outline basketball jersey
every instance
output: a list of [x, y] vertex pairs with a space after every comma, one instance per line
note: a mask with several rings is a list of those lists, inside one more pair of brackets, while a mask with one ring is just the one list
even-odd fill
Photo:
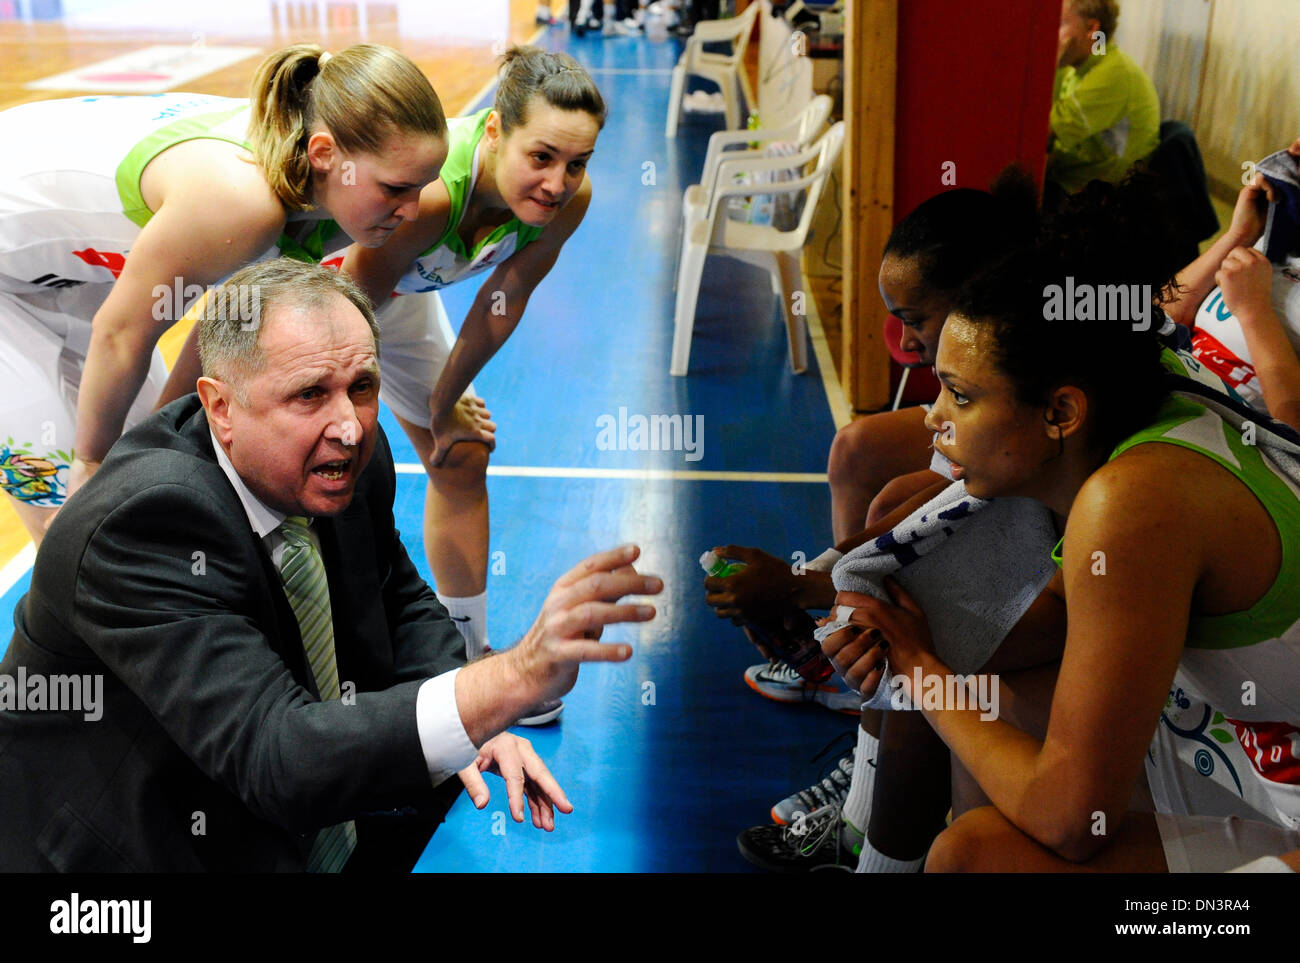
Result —
[[416, 258], [395, 288], [398, 293], [405, 294], [434, 291], [481, 273], [505, 260], [541, 235], [543, 229], [525, 224], [515, 217], [496, 228], [469, 250], [459, 235], [459, 228], [476, 183], [479, 167], [479, 150], [490, 108], [476, 114], [449, 120], [449, 153], [440, 175], [450, 197], [448, 221], [442, 236], [434, 245]]
[[[1250, 405], [1261, 411], [1265, 410], [1261, 387], [1239, 321], [1226, 305], [1220, 288], [1215, 287], [1200, 305], [1195, 316], [1192, 349], [1195, 356], [1233, 388]], [[1292, 346], [1300, 353], [1300, 257], [1289, 257], [1284, 263], [1274, 264], [1271, 298], [1274, 309]]]
[[[197, 94], [170, 93], [135, 97], [89, 97], [33, 103], [0, 112], [0, 143], [22, 146], [0, 154], [0, 292], [27, 294], [87, 284], [111, 284], [120, 274], [139, 232], [152, 216], [140, 193], [140, 179], [149, 161], [171, 146], [195, 138], [219, 139], [247, 148], [248, 101]], [[331, 240], [339, 247], [348, 240], [332, 221], [296, 213], [276, 246], [263, 253], [258, 260], [284, 253], [306, 260], [320, 260]]]
[[[1269, 454], [1216, 412], [1190, 398], [1169, 394], [1153, 423], [1116, 446], [1112, 459], [1139, 444], [1155, 442], [1179, 445], [1197, 452], [1225, 468], [1246, 485], [1268, 512], [1280, 535], [1283, 562], [1271, 587], [1257, 603], [1242, 613], [1190, 617], [1185, 647], [1148, 753], [1146, 768], [1153, 799], [1159, 812], [1264, 819], [1292, 829], [1300, 828], [1300, 487]], [[1223, 531], [1223, 552], [1250, 551], [1252, 546], [1234, 544], [1232, 531]], [[1176, 361], [1167, 358], [1165, 366], [1181, 374]]]

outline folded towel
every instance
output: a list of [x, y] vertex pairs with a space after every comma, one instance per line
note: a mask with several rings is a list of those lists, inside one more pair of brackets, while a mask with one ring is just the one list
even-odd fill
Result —
[[[1039, 503], [1027, 498], [980, 499], [966, 493], [964, 481], [956, 481], [885, 534], [849, 552], [834, 567], [831, 578], [837, 590], [855, 592], [890, 601], [882, 581], [891, 574], [925, 611], [937, 655], [957, 673], [968, 674], [981, 668], [1056, 572], [1049, 555], [1057, 539], [1049, 511]], [[868, 707], [890, 709], [893, 694], [887, 669]], [[819, 641], [848, 624], [846, 607], [839, 607], [835, 621], [816, 632]], [[944, 459], [937, 453], [932, 469], [944, 473]]]

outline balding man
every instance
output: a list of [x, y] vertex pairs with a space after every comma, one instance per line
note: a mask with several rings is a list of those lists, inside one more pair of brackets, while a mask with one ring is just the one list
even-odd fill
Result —
[[1119, 16], [1119, 0], [1063, 0], [1058, 40], [1058, 63], [1051, 114], [1047, 181], [1062, 193], [1074, 193], [1094, 179], [1117, 183], [1136, 162], [1150, 155], [1159, 144], [1160, 109], [1156, 88], [1138, 65], [1116, 45], [1114, 38]]

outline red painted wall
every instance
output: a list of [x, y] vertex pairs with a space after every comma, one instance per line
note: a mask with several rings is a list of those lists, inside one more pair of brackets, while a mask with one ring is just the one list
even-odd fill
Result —
[[[1019, 162], [1041, 183], [1045, 165], [1051, 93], [1055, 69], [1060, 6], [1058, 0], [899, 0], [895, 140], [895, 222], [928, 197], [953, 187], [985, 188], [1008, 163]], [[931, 401], [939, 389], [928, 369], [915, 369], [908, 383], [908, 400]], [[955, 185], [942, 184], [943, 163], [955, 163]]]

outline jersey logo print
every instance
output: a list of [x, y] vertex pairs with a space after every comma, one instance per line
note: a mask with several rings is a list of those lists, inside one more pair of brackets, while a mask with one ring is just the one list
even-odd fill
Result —
[[1245, 722], [1229, 718], [1225, 720], [1234, 726], [1239, 740], [1249, 759], [1260, 776], [1273, 782], [1300, 786], [1300, 734], [1294, 725], [1282, 722]]
[[101, 252], [91, 248], [80, 251], [71, 252], [88, 265], [107, 268], [115, 279], [119, 277], [124, 268], [125, 256], [114, 252]]

